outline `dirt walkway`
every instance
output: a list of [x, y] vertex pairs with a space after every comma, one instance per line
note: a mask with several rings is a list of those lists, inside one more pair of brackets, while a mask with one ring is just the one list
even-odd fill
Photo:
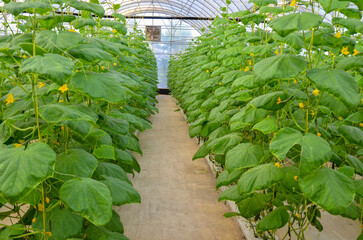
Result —
[[231, 210], [222, 203], [217, 203], [218, 195], [215, 190], [215, 176], [210, 172], [206, 160], [191, 161], [193, 154], [199, 149], [195, 141], [188, 137], [188, 126], [183, 117], [181, 112], [175, 112], [177, 107], [173, 99], [169, 96], [158, 96], [160, 113], [151, 118], [153, 125], [153, 129], [139, 134], [141, 145], [144, 155], [138, 158], [142, 171], [132, 180], [142, 199], [142, 203], [119, 207], [115, 209], [120, 215], [125, 228], [125, 235], [132, 240], [237, 240], [244, 239], [243, 235], [234, 219], [225, 219], [222, 214]]

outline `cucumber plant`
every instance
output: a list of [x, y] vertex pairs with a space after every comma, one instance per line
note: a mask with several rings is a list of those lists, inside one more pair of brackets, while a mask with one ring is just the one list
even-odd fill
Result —
[[[129, 35], [125, 26], [125, 18], [115, 11], [113, 20], [103, 20], [105, 9], [95, 1], [87, 2], [75, 0], [40, 0], [8, 1], [1, 8], [7, 35], [0, 37], [0, 207], [5, 210], [0, 213], [0, 220], [7, 219], [13, 224], [0, 224], [0, 239], [126, 239], [121, 219], [111, 207], [140, 202], [140, 196], [129, 179], [127, 173], [132, 174], [140, 171], [140, 166], [131, 152], [136, 152], [142, 154], [136, 132], [152, 128], [147, 118], [156, 111], [157, 78], [156, 59], [141, 33], [135, 29]], [[76, 10], [78, 15], [70, 14]]]
[[[363, 85], [362, 2], [355, 0], [336, 0], [284, 1], [281, 6], [274, 0], [250, 0], [254, 5], [253, 9], [229, 14], [223, 9], [222, 17], [214, 20], [208, 31], [194, 41], [184, 53], [171, 59], [168, 76], [169, 88], [186, 114], [190, 126], [189, 131], [190, 137], [198, 137], [203, 144], [192, 159], [198, 159], [208, 155], [220, 168], [217, 180], [217, 188], [224, 186], [228, 187], [220, 196], [219, 201], [230, 200], [237, 204], [239, 212], [226, 213], [226, 217], [241, 216], [249, 221], [256, 235], [264, 239], [274, 239], [277, 230], [286, 227], [282, 239], [309, 239], [309, 225], [322, 231], [324, 227], [320, 221], [322, 211], [359, 221], [362, 225], [363, 183], [363, 148], [363, 98], [362, 89]], [[324, 20], [328, 15], [332, 17], [331, 22]], [[357, 238], [363, 239], [363, 233]]]

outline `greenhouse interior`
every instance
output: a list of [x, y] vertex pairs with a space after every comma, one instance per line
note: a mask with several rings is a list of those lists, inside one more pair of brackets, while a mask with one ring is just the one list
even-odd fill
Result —
[[0, 8], [0, 240], [20, 239], [37, 240], [320, 240], [363, 240], [363, 0], [1, 0]]

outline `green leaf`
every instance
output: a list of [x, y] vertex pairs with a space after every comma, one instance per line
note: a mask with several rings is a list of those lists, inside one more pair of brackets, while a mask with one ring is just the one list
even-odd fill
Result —
[[55, 14], [53, 15], [47, 15], [39, 17], [37, 19], [38, 22], [42, 28], [49, 29], [49, 30], [54, 28], [55, 27], [59, 24], [65, 22], [71, 22], [76, 19], [76, 17], [72, 15], [63, 15]]
[[303, 136], [300, 131], [290, 128], [286, 127], [279, 130], [274, 137], [271, 142], [269, 148], [270, 148], [270, 152], [277, 157], [280, 161], [284, 160], [285, 157], [288, 152], [294, 145], [299, 144], [300, 144], [303, 138]]
[[114, 209], [112, 212], [112, 217], [110, 221], [104, 226], [105, 228], [113, 232], [118, 232], [123, 234], [124, 232], [124, 228], [122, 222], [120, 220], [120, 216]]
[[353, 182], [355, 189], [356, 194], [357, 194], [361, 197], [363, 197], [363, 179], [358, 179], [360, 180], [354, 180]]
[[268, 44], [268, 45], [250, 46], [245, 47], [241, 52], [241, 53], [246, 54], [251, 54], [251, 53], [255, 55], [263, 55], [271, 52], [274, 47], [276, 47], [276, 44]]
[[[347, 17], [350, 18], [354, 18], [360, 20], [362, 18], [362, 14], [361, 13], [358, 9], [352, 8], [342, 8], [344, 9], [339, 9], [339, 12], [343, 14]], [[363, 4], [362, 5], [363, 7]]]
[[241, 176], [242, 172], [242, 171], [240, 168], [239, 170], [235, 170], [230, 173], [226, 170], [223, 170], [221, 174], [217, 177], [216, 183], [216, 187], [217, 189], [222, 186], [227, 186], [231, 184], [233, 182], [237, 180]]
[[359, 123], [363, 122], [363, 110], [358, 110], [357, 112], [353, 113], [346, 118], [345, 120], [349, 121], [353, 123], [359, 124]]
[[276, 119], [272, 118], [266, 118], [254, 125], [252, 129], [250, 130], [258, 130], [265, 134], [276, 132], [278, 130], [277, 123]]
[[92, 225], [88, 227], [86, 232], [88, 240], [129, 240], [127, 237], [120, 233], [110, 231], [104, 227], [99, 227]]
[[358, 56], [354, 57], [346, 57], [340, 60], [339, 61], [336, 66], [336, 68], [345, 70], [347, 71], [351, 69], [359, 68], [363, 68], [363, 56]]
[[360, 19], [348, 18], [342, 18], [334, 17], [332, 20], [332, 24], [342, 26], [346, 28], [352, 33], [354, 34], [358, 32], [361, 33], [363, 32], [363, 23]]
[[49, 79], [61, 85], [64, 84], [71, 75], [74, 67], [74, 63], [67, 58], [59, 55], [53, 54], [44, 54], [44, 56], [36, 56], [32, 58], [29, 58], [23, 61], [20, 66], [20, 72], [24, 74], [34, 73]]
[[72, 86], [88, 96], [92, 99], [97, 100], [103, 100], [107, 101], [111, 103], [119, 103], [125, 101], [126, 97], [125, 88], [121, 85], [120, 80], [116, 77], [121, 77], [111, 73], [98, 73], [90, 72], [86, 73], [80, 72], [74, 75], [71, 80]]
[[0, 232], [0, 239], [3, 240], [9, 240], [14, 239], [13, 237], [21, 234], [25, 232], [24, 231], [27, 229], [22, 229], [25, 227], [21, 224], [13, 224], [15, 225], [11, 225], [11, 227], [2, 228], [3, 231]]
[[238, 208], [241, 215], [245, 218], [251, 218], [255, 216], [260, 213], [260, 211], [266, 208], [267, 204], [271, 201], [272, 197], [272, 194], [258, 193], [254, 193], [252, 196], [245, 199], [238, 203]]
[[230, 201], [239, 202], [243, 199], [241, 195], [240, 195], [238, 191], [238, 187], [239, 186], [235, 185], [228, 188], [221, 193], [218, 199], [219, 203], [221, 201], [225, 201], [229, 200]]
[[112, 117], [108, 117], [99, 124], [102, 129], [108, 132], [114, 132], [114, 133], [123, 135], [128, 133], [129, 131], [129, 123], [125, 120]]
[[77, 179], [73, 179], [68, 181], [63, 184], [60, 190], [60, 197], [63, 202], [73, 211], [78, 213], [82, 216], [86, 218], [91, 222], [96, 225], [103, 225], [110, 221], [112, 214], [112, 199], [110, 190], [102, 183], [90, 178], [81, 178]]
[[32, 143], [25, 150], [24, 146], [13, 149], [9, 148], [5, 149], [0, 149], [0, 193], [9, 203], [13, 203], [36, 187], [40, 183], [52, 175], [54, 170], [54, 166], [56, 159], [56, 154], [47, 144], [41, 143]]
[[253, 167], [259, 164], [264, 158], [265, 157], [263, 149], [258, 145], [254, 145], [249, 143], [241, 143], [227, 152], [226, 157], [226, 169], [231, 173], [235, 170]]
[[254, 69], [255, 79], [258, 85], [262, 86], [272, 80], [277, 79], [292, 79], [303, 73], [307, 69], [308, 65], [304, 58], [300, 56], [296, 56], [289, 54], [282, 54], [275, 56], [264, 59], [255, 64]]
[[242, 175], [238, 182], [238, 190], [240, 194], [250, 193], [257, 190], [262, 190], [267, 188], [280, 181], [284, 176], [284, 172], [279, 168], [270, 163], [266, 164], [262, 164], [252, 168], [243, 174]]
[[72, 56], [75, 58], [80, 59], [91, 62], [98, 61], [106, 61], [110, 62], [114, 60], [113, 59], [112, 55], [105, 51], [95, 47], [91, 45], [81, 45], [70, 49], [67, 52]]
[[115, 148], [113, 146], [107, 145], [101, 145], [101, 146], [94, 149], [93, 155], [100, 159], [110, 159], [115, 160]]
[[301, 188], [303, 192], [310, 200], [323, 208], [332, 214], [343, 214], [353, 200], [354, 194], [355, 193], [354, 189], [353, 180], [349, 178], [343, 174], [337, 171], [325, 167], [315, 171], [303, 178], [298, 180]]
[[256, 226], [256, 230], [259, 231], [264, 231], [273, 230], [281, 228], [287, 224], [290, 218], [290, 214], [287, 212], [286, 207], [282, 206], [275, 209], [271, 212], [266, 215]]
[[363, 147], [363, 131], [359, 128], [351, 126], [343, 125], [338, 128], [338, 131], [341, 135], [342, 136], [351, 143], [355, 144], [361, 147]]
[[102, 18], [104, 16], [105, 12], [105, 11], [102, 6], [99, 5], [94, 3], [88, 2], [79, 1], [75, 0], [69, 0], [69, 4], [70, 6], [75, 8], [79, 10], [86, 10], [93, 13]]
[[51, 104], [45, 105], [39, 108], [39, 113], [42, 119], [49, 123], [59, 123], [63, 121], [69, 120], [80, 121], [96, 122], [98, 117], [91, 109], [85, 106], [81, 105], [68, 105], [63, 103], [60, 103], [56, 104]]
[[302, 138], [301, 149], [300, 172], [300, 173], [304, 175], [309, 173], [314, 170], [322, 166], [325, 162], [329, 161], [332, 155], [332, 151], [328, 142], [327, 143], [324, 139], [313, 134], [308, 133]]
[[277, 5], [277, 0], [249, 0], [249, 3], [251, 3], [251, 2], [255, 4], [260, 7], [265, 6], [271, 4]]
[[349, 166], [342, 166], [344, 167], [340, 167], [339, 166], [338, 171], [341, 173], [352, 179], [353, 179], [355, 174], [354, 170], [355, 169]]
[[21, 13], [27, 10], [38, 9], [50, 9], [52, 8], [51, 5], [39, 2], [31, 1], [27, 1], [23, 2], [12, 2], [3, 6], [3, 9], [15, 16], [17, 16]]
[[279, 36], [278, 34], [274, 33], [273, 36], [272, 36], [275, 41], [285, 43], [290, 46], [294, 48], [299, 51], [304, 47], [304, 43], [303, 36], [301, 33], [291, 33], [284, 37]]
[[321, 5], [326, 13], [329, 13], [334, 10], [347, 8], [349, 6], [349, 2], [342, 2], [338, 0], [317, 0]]
[[124, 35], [128, 34], [127, 33], [127, 28], [121, 23], [120, 22], [107, 20], [101, 19], [100, 22], [101, 26], [111, 27], [112, 28], [116, 30], [120, 33]]
[[96, 158], [91, 154], [81, 149], [68, 149], [67, 152], [60, 153], [57, 157], [55, 167], [56, 172], [55, 177], [64, 181], [66, 181], [74, 178], [83, 177], [87, 178], [91, 177], [97, 166], [98, 162]]
[[[252, 106], [255, 108], [269, 110], [273, 110], [275, 111], [280, 109], [284, 107], [285, 103], [283, 102], [289, 98], [289, 96], [286, 92], [280, 91], [276, 92], [273, 92], [262, 95], [259, 96], [250, 101], [247, 106]], [[278, 104], [279, 101], [283, 101], [281, 103]]]
[[5, 121], [0, 124], [0, 145], [4, 143], [12, 136], [12, 132], [10, 127], [8, 125], [6, 121]]
[[213, 140], [209, 142], [208, 146], [211, 150], [211, 152], [217, 155], [222, 155], [226, 153], [229, 149], [237, 145], [242, 139], [242, 137], [237, 133], [231, 133], [219, 138]]
[[276, 18], [269, 22], [269, 26], [281, 36], [284, 37], [288, 35], [289, 33], [297, 31], [308, 30], [318, 26], [323, 20], [323, 18], [319, 15], [312, 13], [302, 12], [304, 13], [294, 13], [283, 16]]
[[127, 204], [137, 203], [141, 203], [141, 198], [139, 194], [135, 188], [130, 184], [126, 182], [116, 178], [105, 176], [101, 176], [106, 180], [101, 180], [101, 182], [108, 186], [111, 192], [112, 200], [113, 205], [119, 206]]
[[283, 13], [289, 12], [294, 10], [294, 8], [288, 5], [285, 5], [285, 9], [282, 7], [276, 7], [264, 6], [260, 7], [259, 12], [260, 13], [273, 13], [275, 15]]
[[334, 96], [350, 107], [356, 107], [360, 102], [359, 91], [359, 87], [357, 83], [353, 77], [345, 71], [338, 69], [328, 70], [318, 69], [314, 69], [307, 72], [307, 77], [316, 85], [319, 90], [326, 91]]
[[77, 33], [66, 31], [61, 31], [57, 33], [58, 32], [47, 30], [43, 31], [40, 31], [38, 34], [37, 32], [35, 40], [36, 45], [48, 52], [54, 53], [58, 53], [59, 54], [66, 50], [74, 47], [81, 43], [82, 39], [81, 35]]
[[193, 160], [199, 159], [201, 158], [205, 158], [210, 152], [210, 148], [205, 142], [194, 155], [192, 159]]
[[92, 18], [78, 18], [78, 19], [73, 21], [72, 24], [73, 25], [75, 29], [79, 29], [86, 26], [94, 26], [98, 23]]
[[100, 163], [99, 163], [93, 176], [94, 177], [98, 179], [100, 179], [106, 176], [120, 179], [120, 180], [128, 182], [130, 184], [132, 184], [128, 177], [123, 169], [115, 164], [111, 163], [108, 163], [102, 162]]
[[363, 175], [363, 162], [359, 159], [349, 154], [347, 154], [346, 159], [347, 162], [361, 175]]

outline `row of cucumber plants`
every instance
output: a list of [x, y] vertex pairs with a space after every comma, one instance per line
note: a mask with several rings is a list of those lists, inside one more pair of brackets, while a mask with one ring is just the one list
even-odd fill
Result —
[[[253, 10], [228, 14], [222, 7], [222, 17], [215, 19], [207, 32], [195, 40], [184, 53], [171, 59], [168, 77], [172, 95], [176, 98], [191, 124], [189, 129], [190, 137], [198, 137], [203, 144], [193, 159], [202, 158], [209, 155], [215, 163], [220, 165], [222, 170], [217, 177], [217, 187], [229, 186], [219, 197], [219, 201], [230, 200], [237, 204], [239, 212], [226, 213], [226, 217], [241, 216], [249, 221], [256, 235], [264, 239], [274, 239], [277, 230], [285, 227], [281, 239], [309, 239], [309, 227], [313, 226], [321, 232], [324, 227], [320, 221], [322, 211], [359, 221], [362, 225], [363, 183], [363, 148], [363, 44], [362, 40], [363, 28], [362, 16], [363, 2], [358, 0], [299, 0], [285, 1], [279, 6], [276, 0], [250, 0], [254, 5]], [[325, 16], [332, 16], [331, 22], [324, 20]], [[362, 233], [357, 239], [363, 239]]]
[[140, 196], [127, 175], [140, 171], [140, 166], [131, 152], [142, 153], [136, 133], [152, 127], [147, 118], [156, 111], [157, 78], [156, 60], [141, 32], [135, 29], [127, 35], [124, 16], [116, 12], [118, 5], [113, 6], [113, 19], [104, 19], [105, 9], [95, 0], [88, 2], [74, 0], [32, 0], [18, 1], [4, 0], [5, 4], [0, 8], [6, 29], [0, 38], [0, 205], [0, 221], [5, 219], [12, 224], [0, 223], [0, 239], [95, 239], [127, 239], [119, 216], [111, 207], [140, 202]]

